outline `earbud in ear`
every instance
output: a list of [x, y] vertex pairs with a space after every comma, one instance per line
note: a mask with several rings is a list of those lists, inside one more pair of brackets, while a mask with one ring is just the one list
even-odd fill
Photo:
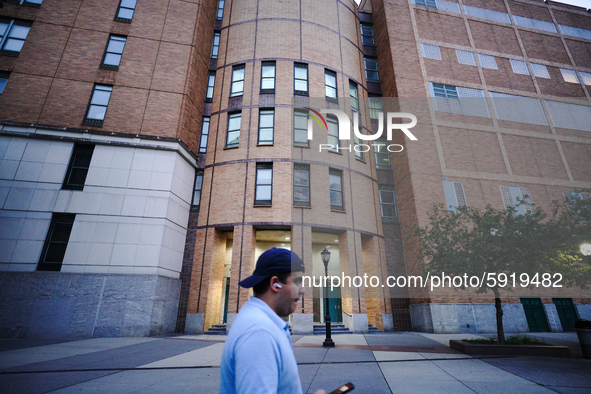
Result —
[[276, 283], [275, 283], [272, 285], [276, 288], [281, 289], [282, 287], [280, 284]]

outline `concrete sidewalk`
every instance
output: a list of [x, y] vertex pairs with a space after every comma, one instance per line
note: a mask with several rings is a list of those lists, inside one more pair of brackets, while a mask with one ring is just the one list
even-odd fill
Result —
[[[394, 333], [377, 335], [340, 335], [332, 337], [337, 345], [334, 349], [322, 349], [323, 336], [293, 336], [294, 351], [299, 367], [304, 392], [311, 393], [320, 388], [330, 391], [347, 382], [353, 382], [356, 386], [354, 393], [551, 393], [591, 393], [591, 360], [530, 357], [470, 357], [449, 348], [449, 340], [477, 337], [469, 334], [446, 335], [415, 333]], [[220, 383], [219, 368], [225, 336], [180, 336], [164, 338], [100, 338], [81, 340], [0, 340], [0, 393], [218, 393]], [[543, 337], [547, 342], [566, 345], [577, 353], [578, 342], [575, 334], [530, 334]]]

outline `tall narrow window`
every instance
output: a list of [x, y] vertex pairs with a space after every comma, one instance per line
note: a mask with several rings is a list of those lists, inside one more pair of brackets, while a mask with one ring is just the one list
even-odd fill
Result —
[[69, 239], [75, 218], [75, 214], [54, 213], [51, 221], [39, 261], [37, 268], [38, 271], [60, 271], [66, 251]]
[[308, 96], [308, 65], [301, 63], [294, 63], [294, 94], [299, 95]]
[[261, 69], [261, 93], [275, 93], [275, 86], [276, 64], [273, 60], [268, 62], [262, 62]]
[[137, 0], [121, 0], [116, 16], [114, 20], [120, 22], [131, 23], [134, 13], [136, 6]]
[[305, 146], [309, 146], [307, 125], [308, 123], [308, 116], [306, 112], [298, 111], [294, 111], [294, 145]]
[[96, 84], [94, 88], [93, 92], [87, 112], [86, 116], [83, 123], [88, 125], [101, 126], [105, 118], [106, 113], [108, 105], [113, 88], [112, 86], [104, 85], [100, 85]]
[[210, 124], [210, 117], [203, 117], [202, 124], [201, 132], [199, 149], [199, 153], [206, 153], [207, 149], [208, 140]]
[[94, 145], [87, 145], [75, 144], [72, 153], [63, 184], [61, 189], [74, 190], [83, 190], [85, 182], [90, 165], [94, 149]]
[[325, 86], [326, 98], [335, 101], [337, 100], [337, 86], [336, 73], [332, 71], [328, 70], [325, 70]]
[[342, 171], [330, 168], [329, 171], [329, 177], [330, 199], [331, 209], [334, 210], [343, 211], [344, 209], [343, 193], [342, 182]]
[[377, 59], [367, 58], [364, 59], [365, 64], [366, 78], [368, 82], [379, 82], [379, 78], [378, 67]]
[[238, 147], [239, 145], [240, 130], [241, 122], [241, 113], [234, 113], [229, 115], [228, 121], [228, 125], [226, 145], [227, 148], [234, 147]]
[[461, 182], [457, 182], [443, 181], [443, 185], [446, 202], [446, 208], [447, 208], [453, 211], [458, 207], [467, 205], [463, 187], [463, 185]]
[[530, 193], [528, 188], [510, 187], [504, 186], [500, 186], [503, 202], [506, 209], [510, 207], [516, 207], [516, 214], [524, 214], [527, 212], [533, 212], [534, 210], [533, 204]]
[[1, 71], [0, 72], [0, 96], [2, 95], [6, 85], [9, 78], [10, 74], [9, 72]]
[[327, 116], [326, 120], [327, 120], [328, 129], [327, 134], [327, 143], [332, 146], [329, 149], [329, 150], [338, 152], [339, 142], [339, 138], [338, 129], [339, 127], [337, 119], [331, 116]]
[[398, 218], [397, 211], [396, 200], [395, 193], [392, 186], [386, 185], [379, 185], [379, 196], [380, 200], [381, 214], [382, 218], [393, 219]]
[[361, 28], [362, 44], [364, 45], [373, 46], [375, 45], [374, 36], [373, 26], [370, 24], [361, 23]]
[[354, 133], [353, 134], [354, 138], [355, 156], [358, 159], [363, 160], [363, 152], [361, 148], [361, 141], [359, 137]]
[[31, 27], [32, 23], [28, 21], [20, 20], [13, 20], [2, 18], [0, 18], [0, 55], [3, 55], [17, 57], [22, 49]]
[[223, 15], [225, 3], [225, 0], [219, 0], [218, 3], [218, 5], [216, 17], [217, 20], [221, 20], [223, 19]]
[[258, 142], [259, 145], [272, 145], [274, 142], [274, 109], [261, 109], [259, 112], [259, 119]]
[[254, 205], [272, 205], [272, 186], [273, 170], [272, 163], [257, 163], [256, 168], [256, 177], [255, 198]]
[[111, 35], [100, 67], [101, 68], [112, 70], [118, 70], [126, 42], [126, 37], [121, 36]]
[[298, 164], [294, 164], [293, 187], [293, 200], [294, 206], [302, 206], [307, 207], [311, 206], [310, 199], [310, 166], [303, 164]]
[[232, 67], [232, 77], [230, 97], [240, 96], [243, 95], [244, 86], [245, 70], [245, 64], [237, 65]]
[[379, 119], [380, 114], [384, 113], [383, 112], [383, 103], [381, 98], [374, 97], [370, 97], [369, 100], [370, 114], [370, 118], [373, 119]]
[[194, 188], [193, 196], [191, 206], [191, 211], [199, 211], [202, 190], [203, 182], [203, 177], [204, 173], [203, 170], [197, 170], [196, 172]]
[[212, 52], [211, 57], [216, 59], [218, 58], [220, 41], [220, 36], [221, 36], [220, 32], [215, 32], [214, 34], [214, 38], [212, 48]]
[[350, 91], [351, 109], [356, 112], [359, 112], [359, 103], [358, 92], [358, 88], [357, 84], [352, 81], [349, 82]]
[[214, 93], [216, 74], [214, 71], [210, 71], [212, 72], [209, 72], [207, 89], [206, 94], [206, 102], [212, 102]]
[[375, 140], [373, 144], [374, 148], [376, 167], [378, 169], [391, 169], [390, 156], [387, 149], [388, 143], [387, 139], [381, 138], [376, 140]]

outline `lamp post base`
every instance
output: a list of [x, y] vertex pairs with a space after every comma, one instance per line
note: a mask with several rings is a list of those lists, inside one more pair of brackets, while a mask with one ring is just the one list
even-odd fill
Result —
[[327, 338], [323, 343], [322, 347], [335, 347], [335, 344], [333, 340], [329, 338]]

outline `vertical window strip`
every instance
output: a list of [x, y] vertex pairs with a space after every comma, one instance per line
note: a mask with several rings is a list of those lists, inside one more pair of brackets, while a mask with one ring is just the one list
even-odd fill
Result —
[[272, 163], [256, 163], [255, 199], [254, 204], [257, 205], [272, 205], [272, 188], [273, 170]]
[[274, 61], [272, 62], [262, 62], [261, 69], [261, 93], [275, 93], [276, 64]]
[[94, 88], [91, 98], [86, 117], [84, 123], [86, 124], [98, 126], [102, 125], [105, 118], [107, 109], [110, 99], [113, 88], [112, 86], [104, 85], [100, 85], [96, 84]]
[[62, 185], [62, 189], [69, 190], [83, 190], [88, 171], [90, 166], [94, 149], [94, 145], [87, 145], [75, 144], [73, 148], [70, 160], [64, 180]]
[[210, 122], [210, 117], [203, 117], [202, 124], [201, 132], [199, 149], [199, 153], [206, 153], [207, 151], [207, 147], [209, 134]]
[[229, 115], [228, 120], [228, 125], [226, 145], [227, 148], [234, 147], [238, 147], [239, 145], [240, 132], [241, 120], [241, 113], [234, 113]]
[[262, 108], [259, 112], [259, 119], [258, 142], [259, 145], [273, 145], [274, 141], [274, 109], [263, 110]]
[[510, 59], [510, 62], [513, 72], [517, 74], [527, 75], [531, 75], [528, 68], [526, 62], [513, 59]]
[[333, 99], [337, 99], [337, 88], [336, 73], [332, 71], [328, 70], [325, 70], [325, 93], [327, 98]]
[[306, 112], [294, 111], [294, 145], [305, 146], [309, 146], [308, 135], [308, 116]]
[[356, 112], [359, 112], [359, 103], [358, 92], [358, 88], [357, 84], [351, 81], [350, 81], [349, 85], [350, 89], [350, 93], [351, 109]]
[[211, 58], [213, 58], [217, 59], [219, 54], [219, 50], [220, 40], [221, 35], [220, 32], [215, 32], [214, 34], [214, 38], [212, 47], [212, 51]]
[[353, 132], [354, 142], [354, 146], [358, 147], [356, 151], [355, 149], [355, 157], [358, 159], [363, 160], [363, 153], [360, 148], [361, 142], [360, 138]]
[[456, 49], [456, 55], [459, 63], [472, 66], [476, 66], [476, 62], [474, 56], [475, 55], [471, 52]]
[[244, 87], [245, 69], [245, 65], [243, 64], [234, 66], [233, 65], [232, 71], [232, 75], [231, 88], [230, 97], [240, 96], [243, 95]]
[[52, 217], [45, 241], [37, 267], [37, 271], [60, 271], [62, 266], [70, 236], [75, 219], [75, 214], [58, 213], [54, 213]]
[[121, 0], [115, 19], [115, 21], [126, 22], [131, 22], [136, 8], [137, 0]]
[[10, 74], [10, 72], [0, 71], [0, 96], [3, 94], [4, 90], [9, 78]]
[[390, 155], [387, 149], [388, 142], [385, 138], [381, 138], [374, 141], [373, 145], [374, 149], [374, 154], [376, 166], [377, 169], [384, 169], [388, 170], [391, 169]]
[[576, 83], [576, 84], [580, 83], [575, 71], [570, 69], [559, 68], [565, 82], [570, 83]]
[[101, 68], [105, 68], [113, 70], [118, 70], [126, 43], [126, 37], [120, 36], [111, 35], [102, 61]]
[[308, 95], [308, 68], [307, 64], [299, 63], [294, 63], [294, 93], [297, 95]]
[[369, 100], [370, 114], [370, 118], [373, 119], [379, 119], [380, 114], [383, 113], [383, 103], [381, 98], [374, 97], [370, 97]]
[[196, 173], [195, 179], [193, 196], [191, 206], [191, 211], [197, 211], [199, 210], [202, 191], [203, 183], [204, 171], [202, 170], [197, 170]]
[[397, 218], [397, 210], [396, 199], [394, 190], [383, 189], [381, 188], [385, 186], [380, 186], [379, 194], [380, 202], [381, 214], [382, 218], [386, 218], [393, 219]]
[[206, 102], [211, 102], [213, 98], [214, 92], [215, 83], [216, 75], [213, 71], [209, 73], [208, 82], [206, 93]]
[[362, 45], [373, 46], [375, 45], [373, 26], [369, 24], [361, 23], [361, 27]]
[[327, 135], [327, 143], [333, 146], [328, 150], [334, 151], [338, 151], [339, 144], [338, 127], [338, 119], [329, 116], [326, 118], [328, 127]]
[[223, 15], [225, 3], [225, 0], [219, 0], [218, 3], [218, 5], [216, 17], [217, 20], [221, 20], [223, 19]]
[[344, 211], [344, 204], [342, 182], [342, 171], [330, 168], [329, 171], [329, 181], [330, 199], [331, 209], [333, 210]]
[[369, 82], [379, 82], [379, 76], [377, 59], [366, 58], [364, 59], [366, 74], [366, 80]]
[[296, 163], [294, 164], [293, 187], [293, 202], [294, 206], [303, 206], [307, 207], [311, 206], [310, 189], [310, 166]]
[[478, 54], [479, 60], [480, 63], [482, 68], [492, 69], [494, 70], [498, 70], [498, 68], [496, 60], [494, 56], [482, 54]]
[[532, 69], [535, 76], [539, 78], [551, 79], [550, 75], [546, 66], [541, 64], [531, 63], [530, 64]]
[[442, 58], [439, 46], [421, 43], [421, 47], [423, 56], [424, 58], [428, 58], [436, 60], [442, 60]]

